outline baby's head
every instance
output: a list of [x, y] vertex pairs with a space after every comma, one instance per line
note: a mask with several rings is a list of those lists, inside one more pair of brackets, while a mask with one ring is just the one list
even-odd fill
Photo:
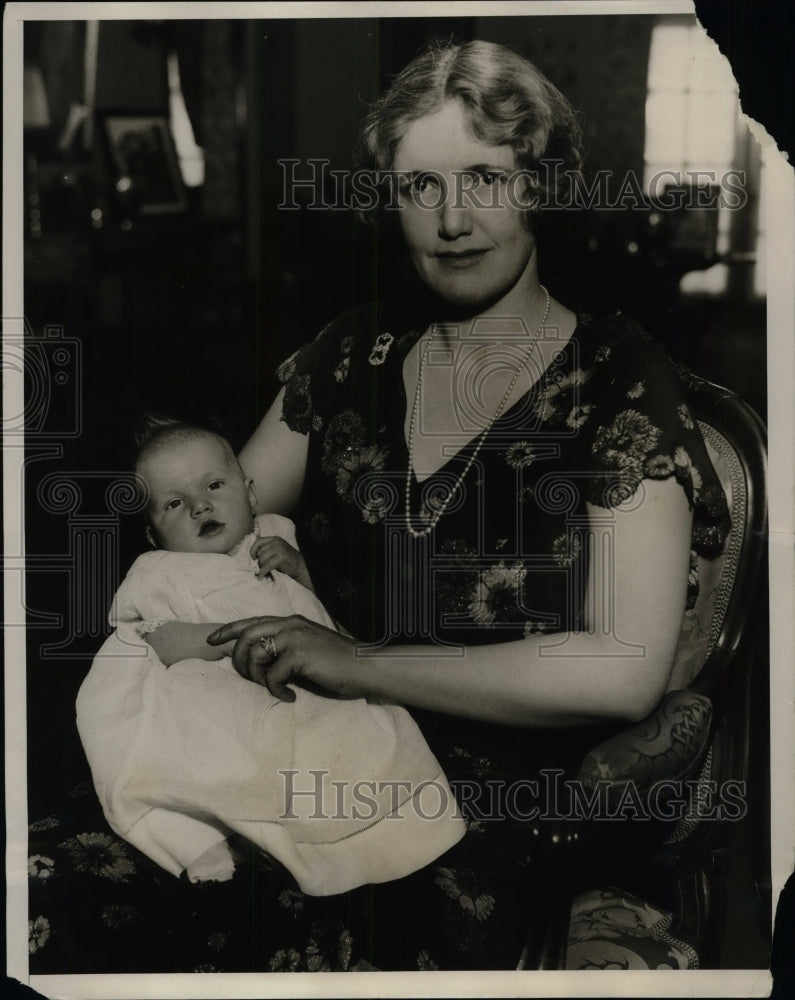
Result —
[[154, 415], [146, 415], [135, 437], [139, 448], [134, 469], [147, 485], [149, 494], [147, 510], [147, 537], [153, 545], [171, 551], [217, 553], [229, 553], [253, 528], [256, 501], [251, 479], [246, 478], [228, 442], [212, 431]]

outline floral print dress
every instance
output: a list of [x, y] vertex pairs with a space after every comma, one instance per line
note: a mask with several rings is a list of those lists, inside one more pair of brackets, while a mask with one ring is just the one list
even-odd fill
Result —
[[[380, 646], [410, 642], [449, 645], [452, 657], [466, 644], [484, 645], [576, 629], [581, 622], [588, 562], [586, 503], [605, 510], [605, 536], [610, 537], [610, 508], [635, 496], [643, 480], [676, 479], [693, 510], [692, 559], [718, 554], [730, 527], [727, 504], [671, 361], [623, 316], [597, 320], [582, 316], [573, 335], [530, 390], [492, 425], [454, 498], [429, 535], [415, 539], [407, 529], [407, 517], [417, 529], [429, 523], [478, 446], [477, 436], [423, 483], [407, 475], [409, 456], [403, 429], [407, 406], [402, 371], [405, 356], [428, 324], [419, 317], [371, 307], [346, 313], [283, 363], [277, 374], [284, 386], [283, 419], [292, 430], [310, 435], [306, 480], [296, 520], [298, 540], [320, 597], [331, 614], [359, 640]], [[467, 838], [446, 857], [393, 889], [399, 912], [400, 958], [369, 955], [379, 967], [515, 968], [524, 900], [532, 890], [533, 866], [527, 824], [516, 823], [481, 792], [537, 773], [541, 767], [574, 767], [601, 736], [593, 730], [550, 736], [415, 710], [411, 711], [456, 789], [466, 789], [462, 806], [470, 824]], [[692, 572], [686, 601], [693, 606], [699, 583]], [[394, 945], [394, 929], [377, 932]]]
[[[306, 480], [297, 520], [298, 540], [326, 608], [361, 641], [379, 643], [434, 640], [445, 643], [490, 643], [576, 628], [581, 612], [587, 554], [584, 546], [586, 501], [606, 509], [633, 496], [643, 479], [677, 479], [694, 511], [693, 551], [707, 558], [720, 550], [728, 529], [728, 508], [671, 362], [623, 318], [598, 322], [585, 318], [533, 388], [493, 424], [456, 497], [427, 539], [414, 540], [406, 529], [405, 487], [409, 455], [403, 431], [406, 402], [402, 378], [403, 360], [420, 333], [399, 331], [394, 315], [372, 326], [363, 309], [339, 319], [280, 366], [278, 376], [286, 387], [282, 418], [292, 430], [310, 435]], [[466, 465], [478, 439], [474, 439], [422, 484], [410, 475], [409, 517], [418, 529], [427, 524]]]

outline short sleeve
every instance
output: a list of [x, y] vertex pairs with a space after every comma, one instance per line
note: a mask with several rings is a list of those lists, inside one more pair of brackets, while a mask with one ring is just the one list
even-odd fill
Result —
[[617, 340], [593, 365], [593, 392], [599, 392], [599, 398], [594, 397], [592, 407], [595, 419], [591, 428], [589, 499], [595, 505], [610, 508], [628, 500], [635, 494], [643, 480], [665, 480], [673, 478], [680, 484], [694, 513], [694, 547], [703, 555], [715, 554], [721, 549], [729, 528], [729, 513], [725, 495], [710, 460], [697, 423], [689, 409], [678, 373], [665, 355], [637, 335]]
[[280, 364], [276, 371], [276, 377], [285, 390], [282, 407], [282, 419], [292, 431], [307, 434], [311, 429], [313, 412], [311, 386], [314, 357], [317, 351], [316, 342], [313, 341], [298, 350]]
[[323, 414], [337, 390], [348, 381], [351, 364], [351, 357], [360, 310], [350, 310], [326, 325], [314, 340], [300, 348], [279, 365], [276, 371], [277, 380], [284, 388], [282, 419], [291, 430], [304, 434], [321, 429], [325, 420]]

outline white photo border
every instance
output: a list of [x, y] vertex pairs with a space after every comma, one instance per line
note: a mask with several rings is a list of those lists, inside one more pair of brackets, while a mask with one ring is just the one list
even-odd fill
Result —
[[[587, 996], [768, 996], [771, 976], [763, 970], [680, 973], [676, 975], [624, 972], [357, 973], [299, 974], [274, 978], [273, 974], [29, 976], [27, 932], [27, 793], [24, 749], [26, 738], [25, 640], [24, 621], [19, 622], [21, 566], [25, 550], [20, 501], [24, 450], [18, 438], [4, 441], [5, 633], [5, 731], [7, 918], [7, 974], [50, 996], [79, 998], [256, 997], [271, 993], [282, 996]], [[768, 363], [770, 454], [771, 769], [773, 813], [771, 853], [773, 904], [793, 865], [795, 727], [792, 708], [795, 696], [791, 649], [795, 648], [793, 540], [795, 536], [793, 433], [795, 410], [793, 403], [795, 307], [791, 280], [795, 269], [795, 198], [792, 168], [775, 148], [775, 141], [761, 134], [769, 180]], [[3, 333], [18, 334], [24, 314], [22, 262], [23, 224], [22, 175], [22, 28], [26, 20], [82, 20], [86, 19], [303, 17], [466, 16], [482, 4], [456, 3], [373, 3], [234, 4], [196, 3], [13, 3], [6, 5], [3, 63], [4, 101], [3, 208]], [[488, 15], [695, 13], [692, 3], [649, 0], [561, 0], [545, 3], [492, 3]], [[22, 373], [4, 359], [4, 422], [23, 412]]]

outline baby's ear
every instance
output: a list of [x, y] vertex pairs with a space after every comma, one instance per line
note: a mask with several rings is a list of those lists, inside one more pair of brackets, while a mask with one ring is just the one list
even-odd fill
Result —
[[146, 525], [145, 531], [146, 537], [149, 543], [154, 549], [159, 547], [154, 535], [153, 531], [150, 525]]

